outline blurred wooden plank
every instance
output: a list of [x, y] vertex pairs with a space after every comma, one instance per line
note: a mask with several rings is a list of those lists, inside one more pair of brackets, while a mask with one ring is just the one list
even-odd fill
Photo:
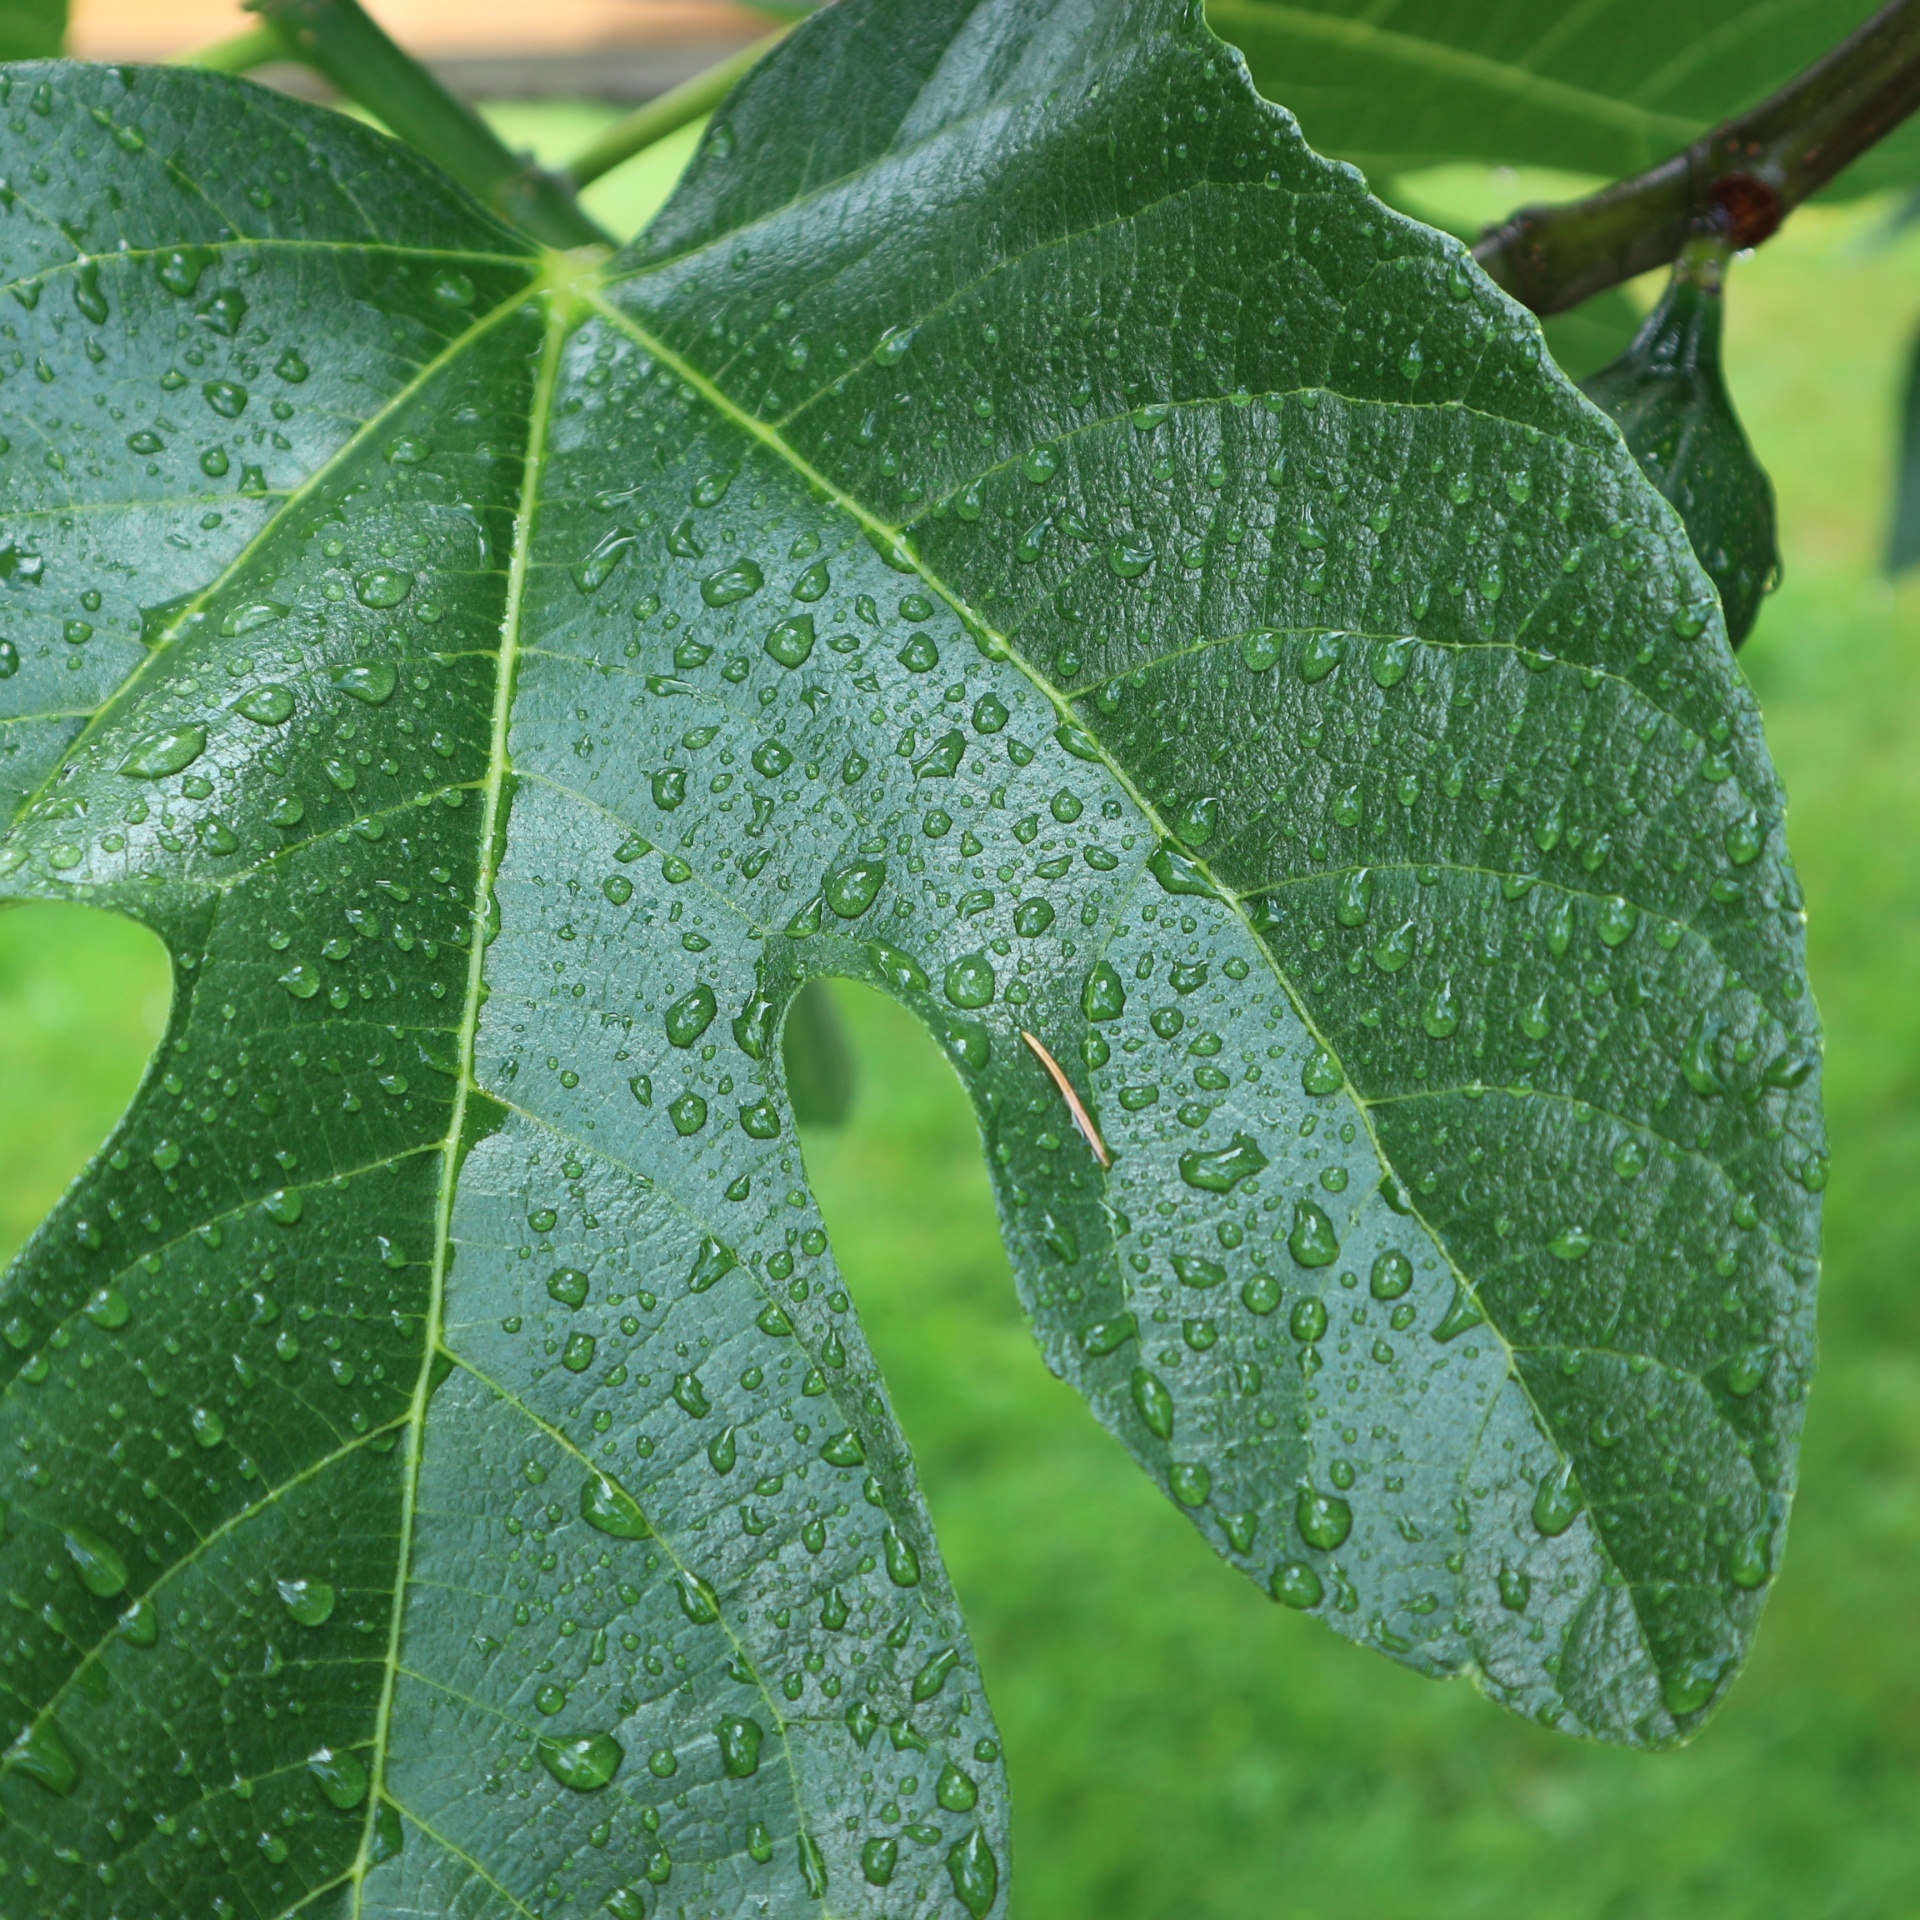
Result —
[[[542, 0], [535, 6], [524, 0], [370, 0], [369, 9], [403, 45], [436, 61], [514, 57], [591, 59], [597, 53], [652, 53], [666, 60], [693, 48], [726, 51], [769, 30], [766, 18], [725, 0]], [[254, 21], [232, 0], [73, 0], [70, 46], [76, 56], [91, 59], [155, 60], [248, 28]]]

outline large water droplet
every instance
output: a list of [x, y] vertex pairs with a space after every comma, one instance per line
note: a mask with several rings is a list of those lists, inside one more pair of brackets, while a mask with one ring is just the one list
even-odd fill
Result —
[[200, 757], [206, 747], [206, 735], [201, 727], [189, 726], [154, 733], [136, 740], [119, 764], [120, 773], [134, 778], [162, 778], [180, 772]]
[[358, 1755], [351, 1751], [339, 1751], [323, 1746], [310, 1755], [307, 1764], [323, 1795], [333, 1806], [343, 1811], [349, 1811], [363, 1804], [370, 1784], [368, 1770]]
[[1334, 1551], [1345, 1542], [1351, 1532], [1353, 1517], [1350, 1504], [1338, 1495], [1321, 1493], [1310, 1488], [1302, 1488], [1297, 1496], [1295, 1515], [1296, 1526], [1302, 1538], [1309, 1545], [1323, 1551]]
[[1195, 1188], [1220, 1193], [1230, 1192], [1243, 1179], [1257, 1174], [1270, 1164], [1256, 1141], [1243, 1132], [1236, 1132], [1229, 1147], [1208, 1152], [1190, 1151], [1181, 1155], [1178, 1164], [1182, 1180]]
[[1573, 1480], [1572, 1462], [1564, 1460], [1539, 1481], [1532, 1509], [1532, 1518], [1540, 1533], [1548, 1537], [1558, 1537], [1569, 1529], [1583, 1508], [1583, 1500]]
[[854, 919], [870, 908], [887, 876], [885, 862], [863, 857], [828, 872], [822, 880], [822, 896], [835, 914], [844, 919]]
[[98, 1598], [112, 1598], [124, 1590], [128, 1577], [125, 1561], [115, 1549], [86, 1528], [75, 1526], [63, 1530], [62, 1543], [82, 1585]]
[[328, 1582], [318, 1579], [295, 1578], [277, 1580], [276, 1587], [280, 1598], [288, 1613], [297, 1623], [310, 1628], [318, 1628], [331, 1618], [336, 1604], [335, 1590]]
[[597, 1732], [571, 1739], [543, 1736], [537, 1743], [539, 1758], [550, 1774], [563, 1786], [581, 1794], [596, 1791], [608, 1785], [617, 1773], [624, 1759], [624, 1749], [609, 1733]]

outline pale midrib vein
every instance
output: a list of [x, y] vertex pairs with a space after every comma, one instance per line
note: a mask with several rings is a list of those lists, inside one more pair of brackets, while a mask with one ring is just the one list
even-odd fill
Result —
[[224, 587], [238, 578], [284, 523], [286, 514], [334, 476], [394, 415], [480, 339], [526, 306], [532, 288], [523, 286], [456, 336], [388, 397], [352, 434], [287, 496], [217, 577], [179, 608], [165, 635], [143, 657], [99, 708], [37, 788], [20, 800], [10, 821], [0, 825], [9, 829], [43, 798], [56, 778], [114, 713], [125, 704], [156, 661], [166, 656], [179, 627]]
[[1273, 0], [1211, 0], [1209, 12], [1223, 28], [1240, 33], [1273, 28], [1327, 46], [1426, 71], [1450, 80], [1472, 83], [1525, 105], [1678, 148], [1702, 130], [1698, 120], [1643, 108], [1467, 50], [1362, 22], [1313, 12]]
[[[811, 463], [775, 429], [738, 405], [699, 370], [597, 291], [588, 297], [595, 310], [699, 394], [721, 417], [760, 444], [827, 503], [845, 512], [889, 551], [907, 551], [920, 578], [972, 628], [993, 638], [1062, 720], [1081, 728], [1097, 748], [1103, 764], [1132, 800], [1161, 843], [1173, 845], [1177, 838], [1136, 783], [1074, 710], [1071, 701], [905, 543], [902, 530], [885, 522]], [[1254, 949], [1261, 954], [1302, 1027], [1337, 1065], [1341, 1059], [1267, 942], [1259, 937], [1242, 905], [1199, 859], [1195, 861], [1221, 903], [1241, 924]], [[1482, 1307], [1483, 1320], [1506, 1356], [1505, 1374], [1531, 1411], [1539, 1433], [1569, 1471], [1572, 1460], [1543, 1408], [1514, 1364], [1513, 1348], [1504, 1331]], [[1406, 1182], [1399, 1181], [1411, 1212], [1443, 1259], [1456, 1284], [1479, 1307], [1479, 1294], [1440, 1233], [1414, 1203]], [[1368, 1109], [1356, 1099], [1351, 1104], [1379, 1165], [1399, 1179]], [[1590, 1528], [1595, 1556], [1625, 1578], [1599, 1528]], [[1633, 1614], [1647, 1658], [1659, 1668], [1637, 1608]]]
[[408, 1447], [392, 1613], [383, 1684], [376, 1716], [368, 1811], [354, 1868], [353, 1917], [361, 1916], [380, 1805], [386, 1797], [386, 1770], [412, 1561], [428, 1409], [442, 1333], [460, 1150], [473, 1078], [485, 968], [486, 938], [503, 820], [513, 688], [528, 562], [567, 323], [563, 300], [549, 292], [540, 363], [528, 419], [527, 452], [516, 518], [514, 552], [503, 613], [471, 919], [468, 978], [462, 1007], [459, 1069], [436, 1204], [430, 1287], [419, 1372], [407, 1425]]

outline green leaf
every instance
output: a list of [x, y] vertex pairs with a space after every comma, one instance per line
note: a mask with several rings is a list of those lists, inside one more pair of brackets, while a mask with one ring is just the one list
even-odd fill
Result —
[[[1317, 148], [1387, 176], [1454, 161], [1549, 167], [1610, 176], [1638, 172], [1778, 89], [1877, 11], [1872, 0], [1821, 0], [1785, 8], [1748, 0], [1735, 7], [1633, 0], [1495, 7], [1482, 0], [1423, 0], [1419, 7], [1379, 7], [1374, 0], [1207, 0], [1214, 28], [1243, 49], [1261, 89], [1293, 110]], [[1846, 172], [1837, 191], [1859, 193], [1913, 180], [1920, 157], [1920, 128], [1899, 129]]]
[[1901, 411], [1893, 517], [1889, 534], [1887, 572], [1897, 575], [1920, 561], [1920, 334], [1909, 348], [1906, 382]]
[[[1541, 318], [1542, 335], [1557, 364], [1569, 377], [1579, 382], [1614, 360], [1626, 349], [1641, 325], [1642, 315], [1622, 287], [1611, 287], [1569, 310]], [[1472, 245], [1479, 235], [1455, 218], [1424, 202], [1419, 195], [1404, 192], [1399, 181], [1375, 179], [1369, 182], [1372, 191], [1389, 206]]]
[[1620, 425], [1623, 436], [1653, 483], [1677, 508], [1695, 551], [1719, 592], [1730, 642], [1736, 649], [1752, 629], [1764, 597], [1777, 583], [1780, 566], [1772, 485], [1749, 444], [1725, 385], [1721, 361], [1724, 249], [1717, 260], [1678, 262], [1663, 299], [1619, 359], [1582, 383], [1583, 390]]
[[790, 1003], [784, 1034], [784, 1062], [787, 1090], [797, 1122], [831, 1129], [844, 1125], [851, 1114], [856, 1088], [855, 1065], [846, 1029], [827, 989], [821, 982], [809, 982]]
[[0, 219], [18, 362], [4, 383], [12, 748], [0, 887], [115, 906], [160, 930], [178, 969], [171, 1031], [130, 1114], [9, 1275], [0, 1317], [10, 1635], [6, 1857], [85, 1914], [220, 1898], [274, 1912], [355, 1885], [360, 1913], [579, 1911], [1004, 1912], [1007, 1790], [989, 1715], [904, 1449], [808, 1195], [775, 1037], [804, 982], [839, 973], [893, 992], [938, 1034], [977, 1104], [1018, 1276], [1047, 1354], [1226, 1558], [1338, 1631], [1573, 1731], [1657, 1744], [1697, 1726], [1745, 1652], [1783, 1526], [1808, 1371], [1821, 1152], [1816, 1041], [1776, 782], [1705, 577], [1611, 426], [1544, 362], [1538, 330], [1463, 255], [1313, 156], [1184, 5], [848, 0], [807, 23], [719, 114], [679, 195], [627, 256], [538, 256], [378, 134], [216, 75], [44, 68], [49, 110], [0, 120], [8, 179], [48, 178]]
[[61, 49], [68, 22], [67, 0], [0, 0], [0, 60], [30, 59], [57, 54]]

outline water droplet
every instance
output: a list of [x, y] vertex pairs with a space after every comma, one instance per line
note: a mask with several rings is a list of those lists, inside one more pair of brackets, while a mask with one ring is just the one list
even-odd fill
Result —
[[632, 528], [619, 527], [606, 533], [571, 574], [577, 589], [583, 596], [595, 593], [621, 564], [639, 536]]
[[1390, 1249], [1379, 1255], [1373, 1263], [1370, 1274], [1370, 1290], [1374, 1298], [1382, 1300], [1398, 1299], [1409, 1291], [1413, 1283], [1414, 1273], [1411, 1260], [1402, 1252]]
[[237, 418], [245, 411], [249, 398], [248, 390], [235, 383], [223, 380], [210, 380], [203, 384], [203, 395], [211, 409], [223, 418]]
[[327, 1582], [319, 1579], [296, 1578], [277, 1580], [276, 1585], [278, 1594], [289, 1615], [300, 1625], [316, 1629], [325, 1624], [333, 1614], [336, 1603], [335, 1589]]
[[85, 1310], [87, 1317], [94, 1325], [110, 1330], [125, 1326], [131, 1317], [131, 1310], [125, 1296], [116, 1286], [108, 1285], [98, 1290], [88, 1301]]
[[955, 1895], [974, 1920], [982, 1920], [994, 1904], [999, 1884], [998, 1862], [983, 1830], [977, 1826], [963, 1839], [955, 1843], [948, 1853], [948, 1868]]
[[537, 1744], [539, 1758], [553, 1778], [562, 1785], [577, 1793], [588, 1793], [605, 1788], [616, 1775], [625, 1757], [624, 1750], [609, 1733], [597, 1732], [571, 1739], [541, 1737]]
[[664, 1018], [665, 1033], [670, 1044], [679, 1049], [690, 1049], [707, 1030], [717, 1013], [717, 1001], [712, 989], [703, 982], [667, 1008]]
[[1731, 1657], [1724, 1655], [1713, 1655], [1688, 1663], [1662, 1676], [1662, 1698], [1671, 1713], [1688, 1714], [1699, 1710], [1708, 1704], [1732, 1665]]
[[1317, 1571], [1309, 1564], [1302, 1562], [1288, 1562], [1276, 1567], [1270, 1579], [1269, 1589], [1274, 1599], [1296, 1609], [1307, 1610], [1319, 1605], [1324, 1596], [1324, 1585]]
[[362, 605], [375, 610], [389, 609], [402, 603], [412, 591], [414, 576], [406, 570], [388, 567], [372, 568], [355, 580], [355, 593]]
[[921, 1704], [939, 1694], [949, 1676], [958, 1664], [959, 1656], [956, 1649], [950, 1646], [941, 1649], [931, 1656], [917, 1671], [911, 1684], [911, 1697], [916, 1704]]
[[810, 656], [815, 644], [815, 626], [812, 614], [801, 614], [782, 620], [769, 630], [764, 644], [766, 653], [784, 668], [795, 669], [802, 665]]
[[1343, 633], [1315, 632], [1308, 637], [1301, 650], [1298, 669], [1301, 679], [1308, 684], [1315, 683], [1332, 673], [1344, 657], [1347, 636]]
[[1171, 1392], [1159, 1377], [1146, 1369], [1137, 1367], [1132, 1372], [1130, 1384], [1134, 1403], [1148, 1429], [1163, 1440], [1171, 1440], [1175, 1425], [1175, 1407]]
[[997, 985], [995, 970], [985, 952], [975, 952], [963, 956], [951, 963], [945, 971], [943, 985], [946, 996], [956, 1006], [969, 1011], [983, 1007], [993, 1001]]
[[63, 1740], [54, 1721], [43, 1719], [34, 1722], [22, 1732], [0, 1758], [0, 1768], [24, 1775], [53, 1795], [64, 1798], [72, 1794], [79, 1782], [79, 1767]]
[[1169, 1488], [1178, 1504], [1191, 1508], [1204, 1505], [1210, 1494], [1210, 1471], [1204, 1464], [1177, 1462], [1169, 1467]]
[[368, 1769], [356, 1753], [322, 1746], [309, 1756], [307, 1766], [327, 1801], [341, 1811], [350, 1811], [364, 1803], [370, 1783]]
[[688, 1277], [688, 1290], [695, 1293], [704, 1292], [739, 1264], [735, 1251], [711, 1236], [705, 1236]]
[[277, 1224], [290, 1227], [298, 1223], [303, 1213], [303, 1203], [299, 1193], [287, 1190], [277, 1190], [266, 1195], [260, 1203], [262, 1211]]
[[392, 663], [383, 661], [357, 663], [343, 668], [333, 675], [332, 682], [335, 688], [370, 706], [382, 706], [392, 695], [398, 683], [397, 669]]
[[124, 1590], [128, 1577], [125, 1561], [115, 1549], [85, 1528], [74, 1526], [63, 1530], [62, 1543], [82, 1585], [90, 1593], [102, 1599], [112, 1598]]
[[637, 1540], [651, 1537], [652, 1530], [637, 1502], [612, 1478], [597, 1472], [589, 1475], [581, 1488], [580, 1511], [587, 1524], [602, 1533], [618, 1539]]
[[1350, 1504], [1338, 1495], [1320, 1493], [1310, 1488], [1301, 1488], [1296, 1499], [1295, 1524], [1302, 1538], [1309, 1545], [1323, 1551], [1332, 1551], [1341, 1546], [1351, 1534], [1353, 1516]]
[[162, 286], [177, 297], [191, 297], [207, 267], [213, 264], [216, 256], [211, 247], [192, 246], [168, 250], [157, 260], [157, 274]]
[[856, 919], [871, 907], [887, 877], [887, 869], [883, 860], [861, 858], [829, 871], [822, 880], [822, 896], [831, 910], [842, 919]]
[[758, 1770], [765, 1730], [752, 1718], [729, 1716], [720, 1721], [716, 1729], [724, 1771], [728, 1778], [741, 1779], [752, 1777]]
[[1258, 629], [1244, 636], [1240, 644], [1241, 657], [1248, 670], [1255, 672], [1267, 671], [1277, 663], [1283, 647], [1283, 636], [1274, 630]]
[[1328, 1215], [1311, 1200], [1296, 1200], [1294, 1207], [1293, 1222], [1287, 1238], [1288, 1250], [1298, 1265], [1309, 1269], [1329, 1266], [1339, 1258], [1340, 1244]]
[[718, 609], [736, 604], [759, 592], [765, 584], [763, 571], [751, 558], [742, 558], [701, 581], [701, 596], [707, 606]]
[[290, 719], [295, 709], [295, 697], [285, 686], [269, 683], [252, 688], [235, 703], [233, 711], [260, 725], [277, 726]]
[[1128, 580], [1138, 578], [1152, 566], [1156, 557], [1155, 549], [1149, 537], [1139, 533], [1130, 533], [1122, 536], [1111, 545], [1108, 552], [1108, 563], [1111, 570], [1117, 577]]
[[695, 1624], [712, 1624], [720, 1619], [719, 1601], [713, 1590], [699, 1575], [683, 1570], [676, 1578], [676, 1593], [682, 1612], [689, 1621]]
[[1737, 1540], [1729, 1561], [1729, 1576], [1736, 1587], [1750, 1591], [1765, 1585], [1772, 1572], [1772, 1529], [1769, 1523], [1763, 1523]]
[[1178, 1163], [1181, 1177], [1188, 1185], [1202, 1190], [1220, 1193], [1230, 1192], [1243, 1179], [1257, 1174], [1270, 1164], [1256, 1141], [1243, 1132], [1235, 1132], [1229, 1147], [1208, 1152], [1190, 1151], [1181, 1155]]
[[1570, 1225], [1559, 1231], [1549, 1242], [1548, 1249], [1553, 1257], [1564, 1262], [1575, 1262], [1585, 1257], [1592, 1245], [1591, 1235], [1584, 1226]]
[[1460, 1008], [1449, 983], [1443, 983], [1432, 995], [1422, 1013], [1422, 1024], [1428, 1035], [1436, 1039], [1448, 1038], [1457, 1030], [1461, 1019]]
[[180, 772], [193, 763], [206, 749], [205, 731], [195, 725], [153, 733], [136, 740], [118, 767], [122, 774], [136, 778], [162, 778]]
[[1533, 1522], [1541, 1534], [1548, 1537], [1559, 1537], [1570, 1528], [1583, 1508], [1584, 1502], [1573, 1480], [1572, 1461], [1564, 1460], [1539, 1481], [1532, 1509]]

